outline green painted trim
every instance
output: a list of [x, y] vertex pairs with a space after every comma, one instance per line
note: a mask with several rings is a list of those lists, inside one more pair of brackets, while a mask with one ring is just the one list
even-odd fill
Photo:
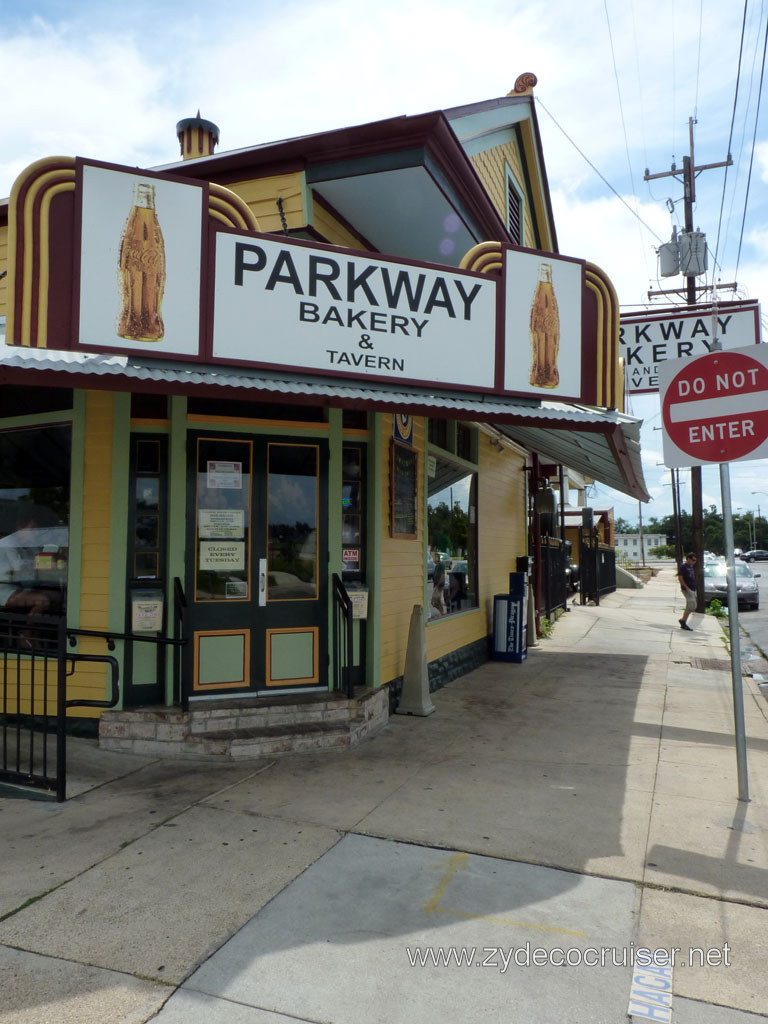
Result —
[[80, 623], [80, 608], [82, 573], [83, 512], [84, 506], [83, 499], [85, 456], [85, 392], [77, 389], [73, 395], [72, 440], [71, 457], [69, 539], [67, 593], [67, 625], [72, 628], [78, 628]]
[[471, 157], [488, 150], [505, 144], [509, 142], [515, 142], [517, 138], [515, 130], [508, 127], [506, 127], [467, 139], [466, 141], [462, 141], [462, 145], [467, 155]]
[[314, 676], [316, 635], [313, 629], [309, 629], [305, 632], [273, 633], [267, 638], [270, 645], [270, 682], [286, 680], [304, 680], [310, 685]]
[[[126, 548], [128, 529], [130, 459], [130, 426], [131, 394], [115, 392], [113, 397], [112, 475], [111, 488], [110, 541], [110, 572], [108, 616], [108, 630], [114, 632], [125, 633], [126, 617]], [[124, 679], [124, 643], [118, 640], [115, 654], [120, 666], [120, 676]], [[122, 707], [122, 689], [118, 707]]]
[[[182, 396], [170, 396], [169, 401], [169, 431], [167, 495], [167, 600], [169, 609], [167, 635], [172, 636], [173, 621], [172, 614], [174, 595], [173, 579], [177, 576], [185, 586], [186, 562], [186, 485], [187, 463], [186, 451], [187, 441], [187, 398]], [[166, 660], [166, 705], [173, 704], [173, 648], [168, 648]]]
[[370, 413], [372, 427], [368, 447], [368, 501], [367, 524], [368, 551], [366, 569], [367, 588], [369, 592], [366, 637], [366, 684], [372, 687], [380, 686], [381, 638], [381, 621], [380, 617], [381, 597], [382, 538], [385, 527], [383, 511], [384, 477], [385, 469], [383, 459], [383, 413]]
[[425, 150], [422, 146], [413, 149], [347, 160], [329, 164], [323, 164], [307, 170], [306, 179], [309, 184], [334, 179], [419, 166], [424, 162]]
[[198, 668], [199, 676], [198, 681], [200, 686], [241, 682], [245, 676], [246, 639], [244, 633], [231, 635], [213, 636], [200, 636], [198, 643]]
[[343, 470], [342, 449], [344, 441], [343, 430], [343, 414], [341, 409], [330, 408], [328, 412], [329, 435], [328, 502], [327, 510], [329, 559], [328, 568], [328, 624], [327, 628], [329, 661], [328, 688], [332, 690], [337, 681], [332, 676], [333, 662], [332, 653], [333, 621], [334, 610], [332, 576], [334, 572], [341, 576], [343, 564], [341, 556], [342, 546], [342, 476]]
[[314, 205], [312, 191], [305, 172], [302, 172], [301, 179], [301, 188], [304, 222], [306, 226], [314, 227]]
[[74, 420], [77, 398], [73, 402], [73, 409], [47, 413], [38, 413], [30, 415], [0, 418], [0, 426], [4, 429], [11, 429], [27, 427], [38, 427], [50, 424], [64, 424]]

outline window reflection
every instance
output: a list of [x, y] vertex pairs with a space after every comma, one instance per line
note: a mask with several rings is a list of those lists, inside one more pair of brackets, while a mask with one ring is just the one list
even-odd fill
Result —
[[426, 575], [429, 594], [429, 618], [434, 619], [477, 606], [477, 474], [437, 455], [428, 479], [428, 547], [426, 553]]
[[0, 608], [16, 613], [39, 614], [63, 614], [66, 608], [71, 430], [68, 426], [0, 432]]
[[196, 600], [247, 600], [249, 596], [251, 443], [200, 439], [198, 443], [197, 502], [196, 514], [197, 548]]
[[316, 446], [269, 444], [268, 452], [268, 600], [312, 599], [317, 597], [317, 546], [318, 450]]

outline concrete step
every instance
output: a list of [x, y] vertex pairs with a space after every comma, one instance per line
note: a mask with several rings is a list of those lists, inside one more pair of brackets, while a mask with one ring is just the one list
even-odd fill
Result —
[[247, 697], [242, 703], [235, 700], [192, 705], [187, 713], [175, 708], [156, 707], [104, 712], [100, 722], [99, 744], [102, 749], [174, 757], [258, 758], [311, 750], [336, 749], [353, 746], [366, 736], [380, 729], [388, 720], [388, 690], [383, 687], [378, 689], [362, 688], [351, 701], [345, 695], [327, 694], [297, 695], [258, 703]]

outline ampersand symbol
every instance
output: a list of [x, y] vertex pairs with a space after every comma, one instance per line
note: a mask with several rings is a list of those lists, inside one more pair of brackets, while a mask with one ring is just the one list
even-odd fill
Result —
[[370, 340], [370, 336], [366, 334], [363, 334], [359, 343], [359, 348], [363, 349], [373, 350], [374, 346]]

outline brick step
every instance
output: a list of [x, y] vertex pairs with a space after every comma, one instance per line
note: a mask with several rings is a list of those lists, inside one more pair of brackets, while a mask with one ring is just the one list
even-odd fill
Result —
[[206, 702], [204, 709], [194, 705], [187, 713], [175, 708], [156, 707], [105, 712], [100, 720], [99, 741], [101, 749], [184, 758], [197, 757], [254, 758], [321, 749], [341, 749], [355, 745], [364, 737], [382, 728], [388, 719], [388, 696], [386, 688], [361, 690], [355, 699], [325, 694], [311, 695], [314, 700], [300, 701], [295, 697], [259, 704], [234, 701]]

